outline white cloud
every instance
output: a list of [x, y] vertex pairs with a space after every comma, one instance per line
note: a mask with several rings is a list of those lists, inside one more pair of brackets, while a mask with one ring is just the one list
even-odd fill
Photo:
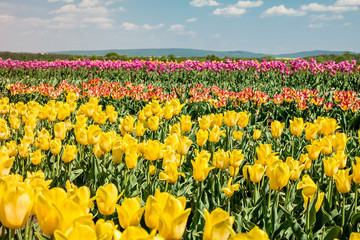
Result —
[[345, 26], [350, 26], [351, 24], [352, 23], [348, 22], [343, 25]]
[[304, 11], [311, 11], [324, 12], [328, 11], [337, 12], [356, 11], [358, 8], [355, 6], [328, 6], [316, 3], [311, 3], [307, 5], [302, 5], [301, 8]]
[[84, 8], [89, 7], [93, 7], [99, 4], [99, 1], [97, 0], [82, 0], [82, 2], [77, 6], [82, 7], [86, 7]]
[[306, 15], [306, 12], [302, 11], [298, 11], [291, 8], [287, 8], [283, 5], [278, 5], [280, 6], [275, 6], [271, 8], [268, 9], [261, 14], [261, 17], [268, 17], [285, 15], [288, 16], [302, 16]]
[[221, 34], [220, 33], [216, 33], [212, 35], [212, 38], [220, 38], [221, 36]]
[[182, 35], [183, 36], [184, 35], [193, 37], [198, 33], [195, 31], [181, 31], [174, 33], [177, 35]]
[[120, 12], [126, 12], [126, 9], [123, 7], [119, 7], [118, 10]]
[[173, 24], [175, 25], [171, 25], [169, 29], [171, 31], [183, 31], [185, 27], [184, 25], [180, 24]]
[[196, 7], [211, 6], [216, 6], [220, 5], [219, 3], [214, 0], [192, 0], [190, 3], [190, 5]]
[[360, 5], [360, 0], [337, 0], [335, 3], [335, 5], [341, 5], [345, 6], [343, 5], [347, 6], [346, 5], [348, 6], [351, 5], [349, 6], [354, 5]]
[[190, 18], [185, 21], [188, 22], [188, 23], [197, 21], [197, 18]]
[[309, 24], [308, 27], [311, 28], [321, 28], [325, 26], [323, 23], [316, 23], [314, 24]]
[[145, 24], [141, 27], [146, 30], [151, 30], [158, 29], [164, 27], [164, 24], [162, 23], [160, 24], [159, 24], [155, 26], [149, 25], [150, 24]]
[[125, 22], [124, 21], [121, 25], [123, 29], [124, 28], [126, 30], [131, 31], [135, 31], [139, 29], [139, 26], [133, 23]]
[[0, 24], [2, 21], [2, 23], [11, 21], [15, 19], [13, 16], [7, 15], [0, 15]]
[[67, 4], [57, 9], [50, 12], [50, 14], [55, 15], [53, 19], [49, 23], [46, 27], [51, 28], [62, 28], [67, 29], [84, 28], [88, 26], [104, 29], [108, 29], [112, 28], [114, 22], [109, 16], [113, 10], [110, 10], [104, 6], [103, 6], [101, 2], [97, 0], [82, 0], [78, 5], [74, 4]]
[[74, 1], [72, 0], [48, 0], [48, 2], [60, 2], [71, 3]]
[[344, 16], [342, 15], [329, 15], [331, 16], [323, 14], [322, 15], [318, 15], [314, 16], [316, 15], [311, 16], [311, 19], [314, 20], [326, 21], [333, 20], [340, 20], [344, 19]]
[[238, 8], [234, 6], [231, 6], [223, 8], [218, 8], [213, 11], [213, 14], [216, 15], [234, 16], [239, 16], [245, 13], [246, 11], [246, 10], [242, 8]]
[[242, 8], [246, 8], [259, 7], [263, 5], [263, 1], [239, 1], [234, 5], [237, 7]]

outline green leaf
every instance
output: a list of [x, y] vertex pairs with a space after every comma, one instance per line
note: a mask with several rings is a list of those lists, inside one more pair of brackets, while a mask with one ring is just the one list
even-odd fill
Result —
[[283, 206], [279, 205], [280, 210], [284, 213], [284, 215], [287, 220], [287, 221], [291, 223], [290, 225], [293, 233], [296, 239], [299, 240], [307, 240], [307, 236], [306, 234], [301, 227], [294, 216], [285, 208]]
[[338, 226], [332, 226], [334, 227], [325, 228], [327, 229], [324, 234], [323, 239], [326, 240], [332, 240], [336, 238], [339, 238], [340, 239], [342, 233], [342, 229]]

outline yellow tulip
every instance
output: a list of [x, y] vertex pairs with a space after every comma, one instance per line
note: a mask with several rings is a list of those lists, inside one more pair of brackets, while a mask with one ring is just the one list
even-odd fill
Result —
[[231, 177], [233, 177], [237, 175], [240, 169], [238, 168], [240, 167], [235, 168], [231, 166], [229, 168], [229, 173]]
[[148, 119], [148, 124], [151, 131], [157, 131], [159, 126], [159, 120], [160, 120], [158, 116], [153, 116]]
[[111, 148], [112, 148], [112, 144], [114, 140], [116, 137], [116, 132], [114, 131], [110, 131], [105, 133], [103, 132], [101, 133], [99, 141], [99, 145], [101, 150], [106, 153], [110, 152]]
[[340, 169], [345, 168], [347, 160], [347, 158], [349, 154], [345, 155], [344, 151], [338, 150], [337, 152], [333, 154], [333, 158], [335, 158], [335, 159], [340, 161], [339, 167]]
[[158, 230], [160, 236], [166, 239], [180, 239], [184, 232], [189, 214], [190, 214], [191, 208], [185, 209], [186, 203], [186, 197], [180, 197], [176, 198], [172, 195], [164, 192], [162, 194], [157, 188], [154, 196], [149, 196], [146, 202], [145, 211], [145, 222], [148, 227]]
[[127, 228], [126, 228], [122, 234], [120, 240], [141, 240], [148, 239], [150, 240], [155, 239], [154, 237], [156, 233], [156, 231], [154, 231], [150, 234], [144, 229], [140, 227], [131, 226]]
[[158, 114], [161, 110], [161, 108], [158, 100], [153, 100], [150, 104], [151, 110], [154, 115]]
[[350, 235], [350, 236], [349, 240], [360, 240], [360, 233], [354, 232], [353, 231]]
[[239, 131], [233, 131], [233, 135], [235, 140], [240, 140], [242, 138], [243, 134], [243, 132]]
[[31, 162], [35, 165], [39, 165], [41, 163], [41, 159], [45, 156], [44, 155], [43, 156], [40, 148], [39, 150], [37, 150], [30, 154], [31, 157], [30, 158]]
[[334, 134], [335, 130], [339, 128], [338, 124], [336, 120], [336, 119], [326, 117], [322, 124], [322, 133], [325, 137], [326, 136]]
[[224, 115], [221, 113], [217, 114], [214, 114], [216, 115], [212, 114], [210, 115], [212, 119], [211, 122], [210, 127], [213, 128], [215, 124], [216, 126], [217, 124], [220, 128], [221, 127], [223, 123]]
[[191, 129], [193, 122], [191, 122], [191, 116], [187, 115], [183, 115], [178, 119], [180, 120], [181, 128], [181, 132], [182, 134], [186, 132], [189, 132]]
[[305, 126], [304, 123], [303, 118], [296, 118], [295, 116], [294, 120], [290, 120], [290, 131], [293, 135], [297, 136], [301, 134], [302, 133]]
[[99, 110], [95, 111], [94, 110], [93, 118], [94, 122], [100, 125], [105, 124], [106, 121], [108, 117], [106, 113], [102, 111], [101, 112], [101, 107]]
[[309, 159], [313, 161], [318, 159], [320, 153], [322, 149], [322, 147], [318, 144], [313, 142], [311, 145], [309, 145], [305, 146], [306, 150], [307, 148], [308, 154]]
[[300, 162], [301, 161], [296, 161], [291, 157], [287, 157], [286, 162], [286, 163], [289, 167], [290, 171], [290, 180], [291, 180], [295, 181], [299, 179], [300, 176], [303, 169], [304, 169], [305, 165], [301, 165]]
[[64, 240], [86, 239], [89, 240], [97, 240], [97, 236], [95, 230], [94, 222], [92, 220], [92, 215], [86, 215], [88, 216], [83, 216], [78, 218], [74, 220], [66, 230], [56, 230], [54, 234], [55, 239]]
[[301, 154], [300, 157], [300, 164], [303, 164], [304, 166], [304, 170], [306, 170], [310, 169], [311, 165], [311, 161], [308, 156], [308, 154]]
[[253, 165], [245, 165], [243, 168], [243, 175], [245, 179], [249, 179], [249, 177], [252, 182], [256, 183], [260, 182], [265, 172], [265, 167], [261, 164], [256, 163]]
[[88, 144], [93, 145], [97, 144], [99, 142], [100, 138], [100, 136], [102, 132], [101, 128], [97, 125], [91, 125], [88, 127], [87, 134], [87, 138]]
[[209, 139], [210, 142], [215, 143], [219, 142], [221, 136], [226, 136], [226, 135], [224, 130], [220, 131], [220, 130], [219, 126], [215, 125], [210, 132]]
[[112, 159], [113, 163], [117, 164], [121, 163], [124, 152], [123, 149], [123, 144], [121, 139], [119, 138], [115, 140], [114, 141], [112, 145]]
[[15, 117], [11, 117], [11, 119], [9, 116], [9, 122], [12, 129], [17, 130], [21, 127], [20, 126], [21, 122], [19, 118]]
[[231, 236], [229, 240], [269, 240], [269, 238], [266, 232], [262, 230], [257, 226], [254, 227], [254, 228], [247, 233], [238, 233], [234, 235]]
[[0, 152], [0, 177], [4, 176], [9, 174], [10, 170], [15, 159], [15, 157], [9, 157], [10, 151], [5, 147], [1, 147]]
[[208, 174], [211, 170], [215, 168], [216, 167], [210, 167], [208, 166], [211, 155], [208, 151], [204, 150], [202, 150], [199, 154], [197, 149], [196, 148], [195, 152], [196, 158], [195, 156], [195, 161], [192, 160], [191, 162], [193, 166], [193, 178], [197, 181], [203, 181], [207, 178]]
[[66, 145], [62, 156], [62, 161], [66, 162], [64, 163], [68, 163], [73, 160], [74, 160], [78, 151], [77, 146], [75, 145]]
[[144, 114], [146, 118], [150, 118], [153, 114], [151, 107], [152, 106], [148, 104], [142, 109], [144, 110]]
[[169, 129], [169, 135], [173, 135], [180, 136], [181, 134], [181, 127], [179, 123], [177, 123], [171, 126], [170, 124]]
[[236, 112], [232, 110], [233, 111], [227, 111], [224, 116], [224, 122], [227, 126], [232, 127], [234, 127], [236, 125], [239, 118], [239, 113]]
[[[137, 166], [137, 162], [139, 155], [137, 152], [137, 146], [135, 145], [131, 145], [129, 149], [130, 149], [125, 155], [125, 161], [127, 168], [132, 169], [136, 167]], [[134, 150], [131, 150], [132, 149]]]
[[7, 148], [9, 152], [9, 156], [12, 157], [16, 157], [18, 154], [18, 150], [16, 142], [13, 139], [12, 141], [6, 142], [6, 148]]
[[279, 161], [275, 161], [272, 165], [272, 168], [270, 172], [270, 178], [269, 176], [270, 182], [270, 188], [273, 190], [280, 190], [287, 185], [290, 175], [290, 170], [288, 165], [280, 160]]
[[61, 152], [62, 144], [61, 140], [59, 138], [55, 138], [50, 141], [50, 150], [52, 154], [57, 155]]
[[203, 237], [203, 240], [227, 239], [229, 238], [233, 230], [232, 231], [232, 226], [235, 218], [233, 216], [229, 216], [229, 213], [225, 211], [220, 208], [217, 208], [210, 213], [209, 213], [207, 209], [204, 210], [205, 218], [205, 225]]
[[262, 131], [261, 133], [261, 130], [257, 129], [255, 129], [253, 134], [253, 138], [255, 141], [259, 139], [261, 135]]
[[23, 227], [28, 219], [33, 205], [33, 200], [31, 190], [29, 184], [20, 182], [16, 183], [10, 183], [4, 182], [2, 187], [2, 191], [0, 197], [0, 220], [3, 225], [4, 226], [11, 229], [15, 229]]
[[271, 148], [272, 148], [271, 144], [259, 144], [259, 147], [256, 147], [257, 159], [254, 161], [263, 165], [264, 165], [268, 164], [266, 162], [269, 157], [272, 153], [271, 152]]
[[199, 124], [200, 129], [203, 130], [208, 130], [210, 126], [211, 122], [211, 116], [209, 115], [203, 115], [199, 120], [198, 122]]
[[238, 126], [243, 128], [247, 126], [248, 124], [249, 119], [251, 115], [251, 113], [247, 113], [246, 111], [242, 112], [239, 112], [238, 115], [238, 123], [237, 121]]
[[337, 133], [333, 139], [332, 144], [333, 148], [335, 152], [340, 151], [345, 151], [347, 141], [351, 138], [347, 138], [346, 134], [344, 133]]
[[132, 198], [125, 198], [121, 206], [116, 204], [116, 208], [120, 224], [123, 229], [126, 229], [130, 226], [138, 226], [140, 222], [142, 216], [145, 209], [145, 207], [141, 207], [141, 202], [139, 197], [136, 197]]
[[112, 183], [110, 183], [103, 186], [105, 187], [101, 186], [97, 189], [96, 194], [96, 201], [98, 208], [99, 212], [105, 216], [113, 214], [115, 211], [115, 207], [116, 203], [119, 199], [123, 193], [122, 192], [119, 196], [118, 194], [118, 190], [116, 186]]
[[152, 176], [154, 176], [156, 172], [156, 166], [154, 165], [149, 165], [149, 174]]
[[93, 146], [93, 152], [96, 157], [99, 158], [105, 154], [106, 153], [102, 151], [100, 147], [100, 144], [98, 143], [94, 145]]
[[164, 172], [160, 172], [159, 177], [160, 180], [165, 180], [169, 183], [175, 183], [177, 180], [179, 175], [185, 177], [185, 174], [180, 172], [179, 173], [177, 169], [178, 165], [176, 162], [169, 162], [165, 167]]
[[[316, 212], [318, 212], [322, 204], [324, 197], [325, 193], [323, 192], [319, 193], [318, 192], [316, 200], [315, 207]], [[302, 194], [304, 201], [304, 207], [306, 211], [307, 209], [307, 207], [309, 202], [311, 203], [315, 195], [315, 194], [309, 197], [308, 198], [305, 194], [304, 196], [304, 192], [302, 192]]]
[[65, 138], [66, 131], [65, 122], [59, 122], [54, 125], [54, 136], [59, 139], [64, 140]]
[[164, 116], [165, 119], [169, 120], [173, 117], [174, 109], [172, 105], [171, 106], [170, 102], [167, 102], [165, 106], [164, 106], [162, 110], [163, 110]]
[[149, 161], [154, 161], [162, 158], [162, 152], [161, 154], [162, 144], [157, 140], [151, 140], [149, 139], [145, 145], [143, 150], [145, 159]]
[[0, 140], [7, 140], [10, 136], [10, 130], [7, 125], [6, 120], [5, 121], [2, 117], [0, 120]]
[[356, 164], [352, 163], [353, 175], [353, 181], [358, 184], [360, 183], [360, 159], [359, 157], [355, 157], [356, 161]]
[[340, 161], [330, 157], [325, 158], [327, 159], [323, 159], [324, 169], [325, 175], [328, 175], [326, 176], [331, 177], [338, 172], [339, 164], [340, 166]]
[[313, 180], [312, 181], [311, 177], [307, 174], [303, 176], [301, 181], [298, 182], [296, 190], [302, 189], [302, 193], [307, 197], [312, 197], [315, 193], [317, 191], [317, 187]]
[[70, 113], [71, 108], [70, 110], [70, 105], [67, 103], [65, 103], [59, 108], [58, 113], [58, 118], [61, 122], [62, 121], [67, 117], [70, 116], [71, 111]]
[[114, 222], [109, 220], [105, 222], [105, 220], [103, 219], [99, 219], [96, 223], [95, 227], [95, 231], [97, 236], [97, 239], [106, 240], [120, 240], [121, 236], [121, 232], [118, 230], [117, 229], [117, 225], [114, 224]]
[[190, 137], [185, 136], [181, 136], [177, 139], [179, 139], [179, 145], [178, 143], [177, 153], [183, 156], [187, 154], [192, 143], [192, 141], [188, 138]]
[[229, 166], [230, 159], [229, 155], [229, 151], [226, 151], [226, 152], [222, 149], [220, 149], [214, 153], [214, 155], [212, 165], [216, 168], [223, 169], [223, 170], [228, 168]]
[[[35, 202], [35, 210], [37, 217], [38, 222], [41, 229], [44, 233], [49, 235], [53, 235], [55, 231], [59, 224], [61, 215], [59, 207], [60, 203], [57, 207], [56, 203], [52, 202], [50, 197], [46, 194], [46, 191], [41, 191], [38, 195]], [[58, 193], [59, 198], [63, 193], [62, 198], [63, 199], [67, 198], [66, 197], [66, 193], [63, 189], [59, 188], [55, 189], [59, 189]]]
[[174, 111], [173, 115], [179, 115], [182, 108], [185, 104], [180, 104], [180, 103], [179, 99], [174, 99], [170, 100], [170, 103], [173, 107]]
[[176, 149], [178, 148], [179, 140], [178, 136], [176, 135], [169, 135], [165, 140], [165, 145], [168, 145], [172, 147], [170, 148]]
[[276, 138], [280, 138], [282, 134], [285, 123], [282, 123], [276, 120], [271, 123], [271, 132], [273, 137]]
[[[132, 133], [134, 131], [134, 127], [135, 119], [133, 116], [129, 115], [127, 115], [123, 121], [122, 121], [120, 129], [123, 132], [128, 133]], [[123, 135], [125, 135], [124, 133]]]
[[209, 134], [207, 130], [205, 130], [199, 129], [196, 135], [196, 137], [197, 145], [202, 146], [204, 146], [206, 143], [208, 139]]
[[222, 188], [222, 190], [227, 198], [233, 197], [231, 196], [233, 195], [235, 191], [239, 190], [240, 185], [238, 184], [233, 184], [233, 185], [231, 184], [232, 180], [232, 178], [229, 179], [229, 180], [226, 188]]
[[324, 155], [330, 155], [332, 153], [332, 149], [331, 138], [328, 136], [325, 137], [320, 140], [320, 144], [319, 144], [322, 148], [321, 153]]
[[335, 181], [338, 192], [342, 193], [346, 193], [350, 191], [351, 189], [351, 183], [353, 175], [349, 175], [350, 169], [345, 169], [347, 170], [340, 170], [333, 176]]
[[242, 154], [242, 150], [239, 150], [235, 149], [231, 152], [230, 157], [230, 165], [235, 168], [237, 168], [241, 165], [242, 161], [244, 158], [244, 154]]
[[145, 127], [145, 122], [139, 121], [138, 120], [135, 126], [135, 132], [138, 137], [142, 137], [147, 129], [147, 127]]
[[26, 142], [19, 144], [18, 147], [18, 152], [20, 157], [23, 158], [27, 158], [29, 154], [29, 146], [30, 144]]
[[87, 130], [81, 126], [80, 128], [75, 129], [75, 137], [77, 142], [84, 146], [88, 145], [88, 141]]

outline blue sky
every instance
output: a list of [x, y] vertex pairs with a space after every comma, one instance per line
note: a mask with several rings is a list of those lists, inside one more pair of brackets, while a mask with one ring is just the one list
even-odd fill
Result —
[[360, 0], [327, 0], [323, 1], [307, 0], [269, 0], [265, 1], [211, 0], [1, 0], [0, 5], [0, 51], [46, 52], [64, 50], [92, 50], [115, 49], [156, 48], [191, 48], [209, 50], [241, 50], [261, 53], [276, 54], [310, 50], [346, 50], [360, 52]]

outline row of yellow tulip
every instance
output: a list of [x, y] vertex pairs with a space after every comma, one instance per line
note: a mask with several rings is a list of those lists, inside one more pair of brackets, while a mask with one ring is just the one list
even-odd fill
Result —
[[[0, 176], [5, 176], [12, 172], [24, 173], [29, 168], [36, 166], [44, 170], [46, 176], [56, 181], [55, 186], [61, 185], [61, 176], [67, 164], [70, 172], [64, 179], [72, 178], [71, 170], [83, 170], [82, 180], [98, 177], [85, 171], [101, 171], [105, 168], [115, 168], [115, 176], [121, 166], [126, 166], [130, 173], [121, 175], [121, 180], [125, 182], [123, 189], [127, 197], [132, 195], [126, 185], [135, 178], [139, 183], [138, 198], [132, 196], [127, 204], [141, 210], [141, 202], [147, 201], [155, 191], [155, 197], [160, 192], [154, 190], [155, 186], [167, 190], [171, 183], [171, 192], [180, 190], [182, 184], [199, 185], [186, 194], [197, 203], [192, 208], [192, 217], [198, 214], [198, 210], [205, 211], [205, 219], [209, 219], [209, 210], [224, 206], [220, 202], [225, 201], [230, 212], [239, 212], [233, 199], [236, 191], [241, 192], [243, 199], [247, 199], [246, 194], [253, 195], [253, 205], [259, 199], [256, 194], [262, 194], [260, 188], [274, 197], [286, 186], [286, 198], [283, 203], [290, 211], [294, 208], [290, 198], [294, 186], [302, 191], [304, 209], [309, 212], [308, 207], [316, 198], [315, 210], [319, 211], [325, 198], [331, 208], [339, 208], [339, 203], [332, 204], [332, 184], [334, 179], [344, 205], [346, 201], [345, 194], [351, 191], [351, 182], [360, 183], [360, 162], [353, 154], [350, 159], [356, 158], [358, 163], [347, 164], [348, 153], [347, 144], [349, 140], [347, 134], [337, 131], [340, 127], [334, 118], [320, 117], [311, 123], [299, 118], [290, 119], [289, 129], [284, 128], [285, 123], [272, 121], [269, 130], [261, 126], [248, 126], [251, 115], [246, 112], [226, 111], [226, 112], [201, 116], [197, 121], [193, 121], [189, 115], [179, 115], [183, 106], [177, 99], [161, 104], [157, 101], [150, 102], [139, 112], [138, 116], [127, 116], [123, 119], [118, 119], [114, 107], [107, 105], [105, 113], [97, 99], [93, 98], [78, 107], [76, 99], [69, 94], [67, 102], [50, 101], [44, 105], [34, 102], [14, 104], [3, 98], [1, 104], [3, 117], [0, 121], [0, 138], [3, 146], [0, 150]], [[112, 180], [106, 177], [102, 183], [88, 190], [87, 198], [81, 197], [85, 200], [90, 198], [90, 192], [99, 192], [96, 196], [97, 206], [94, 211], [98, 211], [104, 216], [109, 215], [103, 209], [112, 206], [108, 200], [118, 201], [118, 186], [110, 184], [100, 187]], [[162, 228], [147, 226], [159, 230], [159, 235], [167, 239], [180, 239], [184, 230], [178, 232], [176, 236], [168, 232], [175, 227], [167, 225], [173, 220], [165, 219]], [[206, 189], [217, 191], [215, 198], [219, 198], [218, 203], [205, 208], [200, 203], [204, 197], [203, 188], [205, 184]], [[82, 217], [79, 223], [71, 223], [75, 227], [97, 230], [97, 225]], [[185, 197], [178, 213], [186, 220], [189, 216], [191, 210], [185, 211]], [[122, 223], [121, 219], [130, 220], [131, 216], [123, 217], [119, 212], [117, 207], [120, 226], [127, 231], [129, 224]], [[70, 230], [58, 229], [58, 238], [63, 240]], [[133, 219], [135, 227], [139, 225], [142, 213], [137, 212], [138, 223]], [[104, 203], [98, 202], [100, 191], [104, 194]], [[329, 183], [327, 196], [319, 190], [325, 191], [325, 183]], [[355, 214], [357, 210], [357, 187], [355, 193]], [[286, 144], [291, 142], [291, 149], [285, 152]], [[212, 237], [206, 238], [206, 225], [205, 223], [204, 239], [217, 239]], [[5, 183], [2, 191], [11, 190]], [[177, 209], [175, 203], [168, 203], [171, 208]], [[343, 209], [341, 226], [345, 226]], [[352, 174], [349, 169], [341, 170], [352, 164]], [[45, 162], [49, 162], [53, 170], [47, 168]], [[52, 198], [46, 196], [44, 191], [42, 200]], [[34, 193], [33, 198], [37, 199], [41, 194]], [[43, 230], [39, 219], [40, 227], [45, 234], [53, 234]], [[181, 229], [186, 229], [186, 221], [182, 225]], [[272, 143], [262, 144], [258, 139], [263, 141]], [[8, 227], [6, 218], [2, 223]], [[330, 179], [325, 178], [320, 174], [328, 175]], [[272, 151], [273, 145], [279, 153]], [[230, 204], [235, 204], [235, 208], [229, 208]], [[59, 210], [67, 207], [58, 205]], [[43, 160], [43, 152], [48, 156]], [[265, 230], [273, 235], [274, 231]], [[248, 135], [252, 131], [252, 140]], [[217, 169], [217, 178], [213, 169]], [[34, 131], [38, 129], [36, 138]], [[131, 175], [134, 171], [138, 176]], [[167, 182], [162, 184], [158, 180]]]

